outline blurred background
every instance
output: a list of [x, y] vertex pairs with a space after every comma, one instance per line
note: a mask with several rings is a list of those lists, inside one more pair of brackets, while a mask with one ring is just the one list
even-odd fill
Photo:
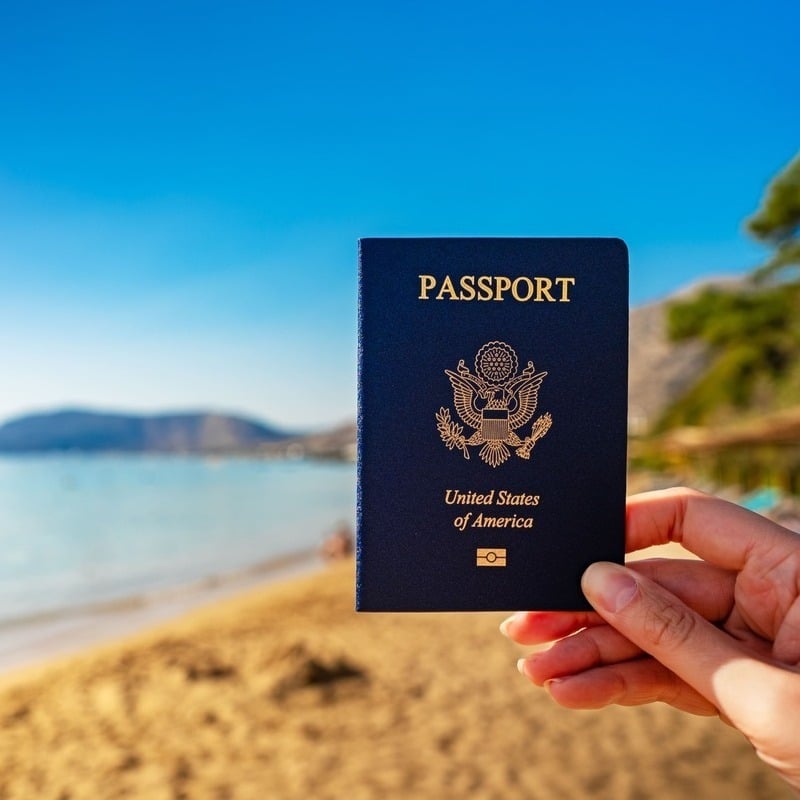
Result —
[[355, 483], [356, 240], [379, 235], [620, 236], [629, 244], [631, 264], [630, 492], [684, 483], [722, 495], [800, 531], [800, 164], [796, 2], [673, 4], [414, 3], [144, 2], [132, 4], [33, 2], [0, 8], [0, 672], [0, 796], [12, 798], [351, 798], [782, 797], [782, 788], [738, 736], [713, 720], [685, 718], [665, 706], [577, 713], [558, 708], [514, 673], [517, 648], [496, 636], [497, 615], [359, 616], [352, 613], [352, 541]]

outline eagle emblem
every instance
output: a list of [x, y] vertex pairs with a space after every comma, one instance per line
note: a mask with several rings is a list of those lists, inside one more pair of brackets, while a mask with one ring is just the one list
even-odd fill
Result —
[[[452, 420], [449, 408], [441, 407], [436, 415], [437, 426], [441, 439], [449, 449], [460, 449], [466, 459], [470, 459], [469, 446], [480, 446], [479, 455], [487, 464], [497, 467], [509, 458], [512, 447], [520, 458], [529, 459], [535, 443], [546, 434], [552, 425], [552, 416], [547, 412], [533, 422], [530, 433], [524, 439], [516, 432], [533, 419], [538, 403], [538, 392], [548, 372], [536, 372], [532, 361], [518, 374], [519, 366], [516, 351], [505, 342], [492, 341], [483, 345], [475, 356], [475, 375], [465, 366], [464, 359], [460, 360], [455, 371], [445, 370], [453, 389], [455, 409], [465, 426]], [[465, 435], [464, 426], [474, 431]]]

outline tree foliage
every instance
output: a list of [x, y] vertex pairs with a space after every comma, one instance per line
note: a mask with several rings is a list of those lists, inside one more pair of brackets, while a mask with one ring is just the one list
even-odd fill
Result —
[[774, 247], [773, 257], [755, 273], [755, 277], [760, 280], [778, 274], [785, 274], [790, 267], [795, 274], [800, 266], [800, 154], [798, 154], [768, 186], [758, 210], [747, 222], [747, 229], [755, 238]]
[[[782, 387], [790, 387], [783, 394], [798, 403], [800, 382], [800, 153], [768, 186], [759, 209], [746, 223], [752, 236], [774, 247], [773, 257], [753, 274], [754, 282], [732, 290], [709, 288], [690, 299], [673, 303], [668, 310], [668, 334], [673, 341], [698, 339], [708, 343], [712, 354], [711, 365], [699, 381], [667, 411], [657, 427], [662, 430], [679, 425], [707, 423], [729, 412], [740, 412], [752, 406], [755, 392], [765, 388], [769, 403], [779, 402]], [[780, 280], [764, 283], [770, 278]]]
[[748, 409], [759, 386], [775, 386], [795, 378], [800, 369], [800, 284], [790, 283], [759, 290], [748, 288], [731, 291], [709, 287], [693, 299], [673, 304], [668, 311], [668, 334], [675, 342], [698, 338], [711, 346], [712, 362], [702, 378], [666, 412], [658, 427], [663, 430], [677, 425], [702, 424], [731, 409], [737, 412]]

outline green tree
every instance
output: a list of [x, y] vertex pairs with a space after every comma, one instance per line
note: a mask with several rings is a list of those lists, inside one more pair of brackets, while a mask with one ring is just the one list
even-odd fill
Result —
[[759, 209], [746, 223], [747, 230], [757, 239], [774, 248], [774, 254], [765, 264], [756, 271], [754, 277], [761, 280], [779, 275], [797, 278], [800, 271], [800, 153], [769, 184], [766, 190]]
[[728, 416], [731, 411], [737, 415], [751, 408], [756, 390], [765, 387], [769, 405], [782, 405], [781, 398], [791, 399], [797, 387], [800, 346], [800, 283], [791, 283], [763, 288], [732, 291], [709, 287], [692, 299], [672, 304], [668, 310], [668, 334], [673, 341], [700, 339], [708, 344], [712, 353], [712, 360], [706, 372], [694, 386], [667, 410], [658, 427], [663, 430], [682, 425], [707, 423], [720, 416]]
[[759, 209], [747, 222], [747, 229], [754, 237], [774, 248], [772, 257], [752, 274], [754, 283], [733, 291], [716, 288], [707, 289], [691, 299], [674, 303], [668, 309], [668, 334], [673, 341], [702, 340], [709, 345], [713, 357], [708, 370], [690, 390], [668, 409], [656, 427], [661, 431], [680, 425], [709, 423], [721, 417], [768, 409], [753, 407], [756, 390], [762, 394], [761, 406], [775, 407], [796, 403], [800, 388], [800, 157], [799, 153], [767, 187]]

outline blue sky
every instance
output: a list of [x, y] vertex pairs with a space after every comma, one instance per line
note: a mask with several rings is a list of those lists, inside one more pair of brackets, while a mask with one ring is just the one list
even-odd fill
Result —
[[355, 414], [356, 238], [365, 235], [612, 235], [625, 237], [631, 252], [631, 293], [634, 304], [658, 297], [703, 275], [739, 272], [757, 264], [765, 253], [743, 234], [740, 222], [754, 210], [767, 182], [800, 148], [799, 62], [796, 57], [798, 3], [603, 3], [444, 3], [150, 2], [131, 3], [20, 3], [0, 11], [0, 418], [66, 404], [144, 410], [206, 408], [240, 411], [291, 427], [322, 426]]

